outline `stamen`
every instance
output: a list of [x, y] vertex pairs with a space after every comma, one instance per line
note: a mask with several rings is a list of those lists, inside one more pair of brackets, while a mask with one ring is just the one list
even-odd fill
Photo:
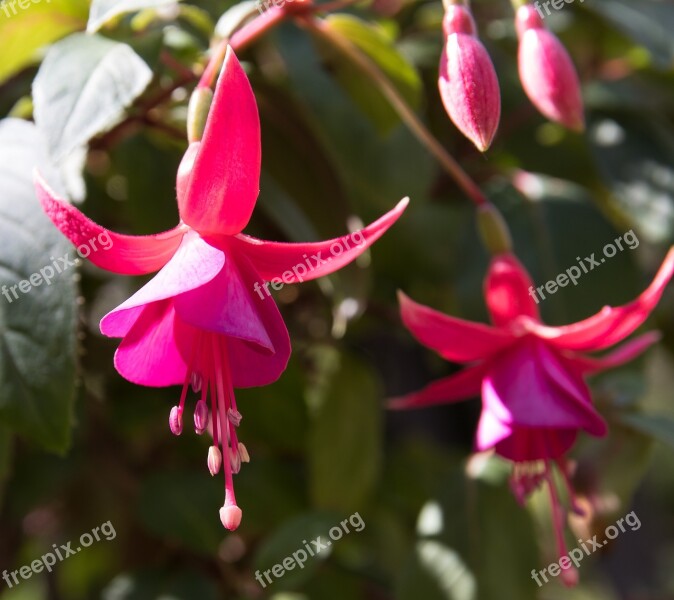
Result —
[[238, 410], [230, 408], [228, 411], [228, 419], [235, 427], [239, 427], [242, 420], [242, 415]]
[[170, 412], [169, 419], [169, 423], [170, 429], [173, 434], [177, 436], [181, 435], [182, 431], [182, 412], [179, 406], [174, 406]]
[[207, 463], [209, 471], [214, 477], [220, 470], [222, 463], [222, 454], [217, 446], [211, 446], [209, 449]]
[[194, 415], [194, 424], [196, 433], [199, 435], [203, 434], [208, 426], [209, 418], [209, 410], [207, 405], [204, 400], [199, 400], [196, 405]]
[[582, 517], [586, 516], [586, 513], [582, 507], [578, 504], [575, 492], [570, 481], [570, 474], [569, 469], [570, 465], [561, 458], [557, 462], [558, 467], [562, 476], [569, 499], [572, 512], [577, 515]]
[[[545, 465], [545, 477], [547, 481], [552, 510], [553, 524], [556, 539], [559, 558], [567, 556], [568, 552], [564, 538], [564, 514], [558, 497], [552, 472], [549, 464], [546, 460]], [[563, 567], [560, 575], [563, 582], [567, 587], [573, 587], [578, 581], [578, 573], [575, 567], [571, 565], [565, 569]]]
[[238, 447], [238, 453], [241, 457], [241, 461], [245, 463], [249, 463], [250, 461], [250, 457], [248, 452], [247, 449], [243, 443], [239, 442]]
[[192, 389], [195, 394], [200, 392], [202, 388], [203, 382], [203, 377], [196, 371], [192, 373], [191, 380], [191, 385]]

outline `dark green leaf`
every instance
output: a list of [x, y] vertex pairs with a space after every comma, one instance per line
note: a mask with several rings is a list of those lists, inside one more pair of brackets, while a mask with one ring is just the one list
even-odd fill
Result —
[[380, 391], [375, 376], [368, 367], [350, 357], [338, 354], [331, 350], [324, 350], [322, 360], [323, 380], [319, 386], [313, 390], [312, 401], [316, 412], [309, 436], [309, 448], [312, 500], [317, 507], [348, 512], [359, 509], [376, 484], [379, 473], [382, 437]]
[[434, 540], [422, 540], [416, 543], [415, 550], [406, 567], [401, 579], [396, 595], [399, 600], [415, 600], [420, 597], [426, 600], [473, 600], [477, 599], [475, 578], [457, 553], [442, 543]]
[[138, 515], [145, 528], [161, 537], [174, 542], [180, 542], [195, 552], [207, 555], [215, 554], [226, 533], [220, 522], [219, 509], [222, 504], [222, 496], [221, 481], [212, 480], [204, 467], [204, 472], [164, 472], [153, 475], [145, 480], [141, 489], [138, 510]]
[[660, 441], [674, 448], [674, 420], [670, 417], [666, 415], [643, 414], [637, 413], [628, 413], [621, 416], [621, 421], [627, 425]]
[[[391, 39], [382, 28], [365, 22], [353, 16], [347, 15], [332, 15], [326, 19], [326, 25], [336, 33], [346, 38], [370, 59], [395, 86], [398, 91], [408, 103], [415, 107], [419, 105], [421, 96], [421, 80], [415, 68], [399, 53]], [[356, 103], [382, 132], [387, 132], [399, 123], [399, 118], [386, 99], [367, 76], [345, 56], [329, 54], [335, 70], [335, 74], [339, 82], [347, 91]]]
[[[52, 450], [63, 452], [69, 446], [75, 388], [76, 343], [75, 334], [76, 316], [75, 268], [57, 274], [52, 266], [66, 254], [71, 261], [77, 258], [67, 242], [44, 214], [36, 198], [33, 183], [33, 169], [37, 166], [53, 185], [58, 186], [58, 179], [46, 156], [44, 140], [33, 125], [24, 121], [9, 119], [0, 123], [0, 241], [0, 284], [6, 287], [7, 295], [0, 296], [0, 417], [5, 424]], [[24, 294], [16, 285], [32, 277], [35, 281]], [[51, 280], [50, 286], [43, 284], [48, 276]], [[44, 270], [40, 280], [36, 275]]]

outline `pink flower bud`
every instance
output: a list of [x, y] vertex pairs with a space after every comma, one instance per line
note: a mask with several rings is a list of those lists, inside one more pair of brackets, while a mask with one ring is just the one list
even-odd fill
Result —
[[526, 94], [539, 111], [550, 120], [560, 123], [570, 129], [580, 131], [584, 129], [583, 105], [578, 77], [570, 56], [558, 38], [544, 27], [542, 20], [532, 5], [525, 5], [517, 10], [516, 25], [519, 37], [519, 54], [518, 58], [520, 78]]
[[499, 84], [492, 62], [485, 48], [476, 35], [475, 23], [466, 6], [455, 5], [449, 7], [443, 21], [443, 27], [446, 37], [446, 43], [441, 58], [439, 84], [440, 94], [447, 113], [457, 128], [483, 152], [490, 146], [499, 124], [501, 108]]
[[242, 518], [242, 511], [237, 505], [225, 505], [220, 510], [220, 516], [223, 526], [230, 531], [236, 530], [240, 525]]

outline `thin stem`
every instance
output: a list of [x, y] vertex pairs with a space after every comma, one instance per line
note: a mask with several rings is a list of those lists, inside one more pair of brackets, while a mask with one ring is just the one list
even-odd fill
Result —
[[236, 51], [241, 51], [266, 32], [284, 20], [287, 16], [287, 12], [281, 7], [274, 6], [255, 18], [232, 35], [231, 38], [225, 38], [220, 41], [199, 82], [198, 87], [213, 87], [224, 61], [226, 55], [227, 47], [230, 46]]
[[399, 93], [395, 87], [376, 65], [348, 40], [330, 28], [324, 21], [310, 17], [298, 18], [298, 22], [346, 56], [364, 72], [381, 91], [408, 127], [421, 143], [433, 154], [444, 169], [471, 200], [478, 206], [487, 205], [488, 201], [478, 186], [447, 151], [426, 127]]

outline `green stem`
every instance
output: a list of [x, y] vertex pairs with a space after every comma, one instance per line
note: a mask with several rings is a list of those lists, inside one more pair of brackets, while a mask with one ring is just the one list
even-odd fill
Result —
[[312, 17], [297, 18], [298, 23], [304, 26], [318, 37], [329, 44], [359, 67], [380, 90], [406, 125], [417, 138], [438, 161], [445, 171], [450, 175], [469, 198], [478, 206], [490, 204], [478, 186], [468, 175], [426, 127], [399, 93], [395, 87], [376, 65], [348, 40], [330, 28], [325, 21]]

